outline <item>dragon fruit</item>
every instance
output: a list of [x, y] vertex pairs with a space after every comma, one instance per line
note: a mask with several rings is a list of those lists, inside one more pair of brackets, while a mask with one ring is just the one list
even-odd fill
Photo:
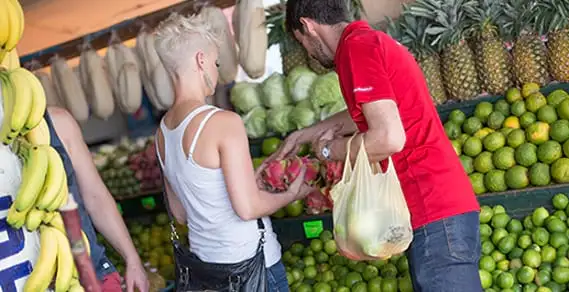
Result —
[[306, 157], [294, 157], [289, 160], [286, 171], [286, 179], [289, 183], [295, 180], [298, 176], [303, 165], [307, 167], [304, 178], [305, 182], [310, 185], [315, 185], [319, 180], [319, 173], [320, 163], [317, 159], [313, 159]]
[[287, 169], [287, 164], [288, 164], [287, 160], [276, 160], [269, 162], [266, 168], [263, 172], [262, 175], [263, 182], [267, 185], [268, 189], [272, 191], [286, 191], [287, 187], [285, 172]]
[[317, 189], [307, 195], [307, 196], [304, 200], [306, 207], [306, 213], [310, 215], [316, 215], [331, 210], [333, 207], [332, 200], [323, 193], [324, 189]]
[[333, 185], [339, 182], [341, 179], [343, 175], [344, 163], [341, 161], [326, 161], [321, 167], [320, 169], [321, 175], [326, 183], [326, 185]]

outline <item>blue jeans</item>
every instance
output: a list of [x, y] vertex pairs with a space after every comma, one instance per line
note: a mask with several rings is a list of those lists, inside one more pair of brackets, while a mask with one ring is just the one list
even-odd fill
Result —
[[288, 282], [286, 276], [285, 266], [283, 265], [282, 261], [280, 261], [267, 269], [268, 285], [270, 292], [289, 292]]
[[429, 224], [414, 231], [414, 239], [408, 251], [409, 266], [413, 285], [414, 292], [479, 292], [483, 291], [479, 277], [478, 266], [481, 250], [478, 212], [471, 212], [440, 220]]

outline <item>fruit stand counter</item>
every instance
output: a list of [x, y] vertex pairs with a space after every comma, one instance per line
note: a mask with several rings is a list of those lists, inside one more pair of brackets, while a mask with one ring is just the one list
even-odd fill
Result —
[[[485, 96], [478, 98], [472, 100], [460, 102], [451, 102], [441, 105], [437, 106], [437, 110], [440, 117], [443, 122], [447, 120], [449, 116], [452, 111], [458, 109], [464, 112], [467, 116], [471, 116], [474, 112], [476, 105], [481, 102], [485, 101], [493, 103], [505, 96]], [[540, 90], [545, 96], [556, 90], [561, 89], [569, 92], [569, 83], [551, 83], [550, 85], [544, 87]]]
[[[493, 206], [500, 205], [504, 207], [513, 218], [520, 219], [529, 214], [538, 207], [544, 207], [550, 211], [553, 211], [552, 198], [559, 193], [569, 194], [569, 184], [562, 184], [549, 187], [537, 187], [516, 191], [510, 191], [499, 193], [493, 193], [478, 196], [479, 205], [486, 205]], [[331, 212], [314, 216], [305, 215], [297, 217], [278, 219], [272, 219], [274, 232], [275, 230], [283, 247], [287, 248], [295, 242], [303, 242], [317, 237], [322, 230], [332, 230], [333, 221]]]

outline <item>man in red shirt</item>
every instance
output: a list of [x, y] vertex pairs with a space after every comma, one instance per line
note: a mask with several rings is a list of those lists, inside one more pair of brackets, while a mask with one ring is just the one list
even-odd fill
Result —
[[411, 215], [414, 239], [408, 251], [408, 255], [414, 291], [463, 291], [482, 291], [478, 270], [480, 250], [478, 203], [469, 180], [444, 131], [421, 70], [408, 50], [383, 32], [374, 30], [364, 21], [350, 22], [345, 0], [288, 0], [287, 4], [286, 19], [287, 28], [306, 49], [308, 53], [330, 69], [335, 65], [347, 109], [316, 125], [293, 133], [287, 138], [280, 149], [270, 159], [281, 158], [295, 153], [300, 144], [312, 142], [314, 151], [320, 159], [345, 160], [347, 135], [360, 131], [351, 146], [354, 161], [362, 138], [371, 161], [381, 161], [385, 169], [385, 159], [391, 156]]

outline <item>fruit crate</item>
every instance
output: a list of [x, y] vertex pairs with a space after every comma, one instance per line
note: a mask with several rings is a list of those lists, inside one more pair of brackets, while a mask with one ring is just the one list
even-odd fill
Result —
[[[447, 120], [449, 115], [453, 110], [458, 109], [464, 112], [468, 116], [472, 115], [477, 104], [484, 101], [487, 101], [492, 103], [505, 97], [501, 95], [499, 96], [486, 96], [482, 97], [472, 100], [461, 102], [453, 102], [437, 106], [437, 110], [440, 117], [443, 122]], [[552, 92], [559, 89], [569, 91], [569, 83], [552, 83], [547, 86], [542, 87], [540, 91], [545, 95], [547, 95]]]
[[162, 190], [158, 191], [152, 192], [147, 192], [138, 196], [130, 198], [115, 199], [118, 207], [119, 211], [123, 217], [128, 218], [136, 217], [141, 215], [148, 214], [155, 214], [161, 212], [166, 212], [165, 207], [162, 195]]
[[[537, 187], [520, 190], [513, 190], [505, 192], [484, 194], [477, 197], [480, 205], [487, 205], [491, 206], [500, 205], [504, 206], [510, 216], [514, 218], [521, 219], [532, 212], [535, 208], [543, 206], [550, 211], [553, 211], [553, 206], [551, 202], [552, 197], [559, 193], [569, 194], [569, 184], [559, 184], [546, 187]], [[307, 215], [298, 217], [278, 219], [272, 219], [273, 229], [277, 233], [278, 239], [282, 246], [286, 249], [296, 242], [305, 242], [313, 238], [306, 235], [315, 229], [332, 230], [333, 226], [333, 220], [331, 212], [315, 216], [311, 216]]]

